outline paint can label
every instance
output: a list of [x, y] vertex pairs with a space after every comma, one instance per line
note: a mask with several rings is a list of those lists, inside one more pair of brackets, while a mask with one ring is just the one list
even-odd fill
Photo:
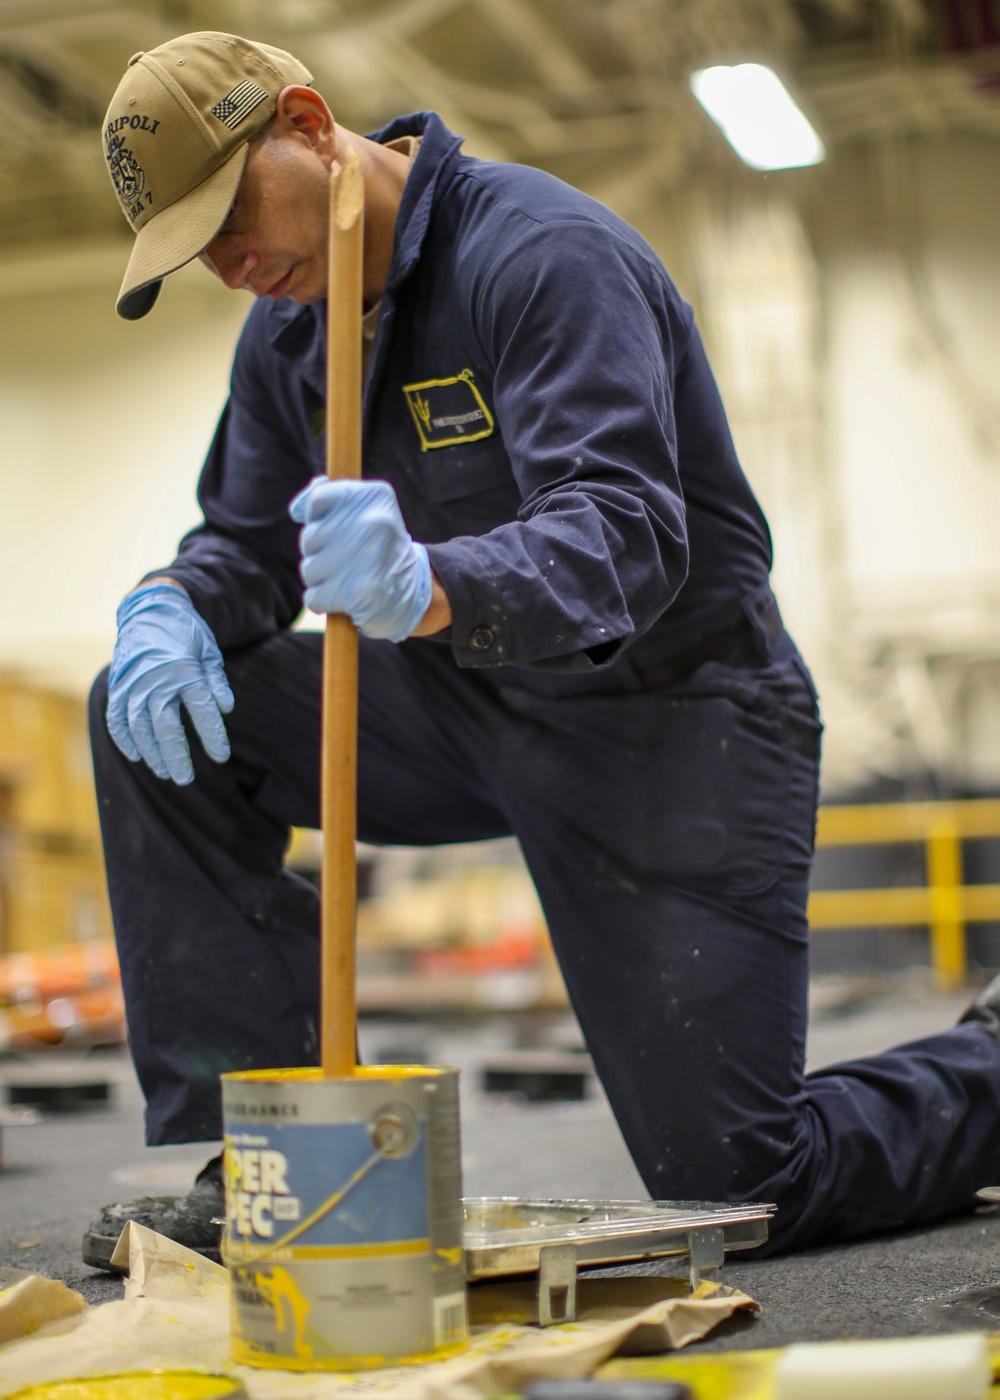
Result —
[[457, 1235], [447, 1197], [453, 1194], [460, 1214], [460, 1181], [448, 1185], [440, 1176], [457, 1174], [457, 1105], [453, 1144], [441, 1115], [442, 1083], [432, 1078], [430, 1090], [414, 1076], [390, 1078], [388, 1069], [380, 1079], [295, 1081], [286, 1070], [271, 1088], [247, 1075], [224, 1076], [225, 1155], [227, 1218], [223, 1255], [231, 1273], [233, 1358], [255, 1364], [313, 1369], [379, 1366], [451, 1353], [466, 1343], [467, 1329], [460, 1218]]

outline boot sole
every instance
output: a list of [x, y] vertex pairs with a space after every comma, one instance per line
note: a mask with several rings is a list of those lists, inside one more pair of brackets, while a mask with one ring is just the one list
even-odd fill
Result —
[[82, 1259], [84, 1264], [90, 1267], [119, 1275], [128, 1275], [128, 1269], [111, 1263], [111, 1258], [117, 1241], [88, 1231], [83, 1237], [82, 1248]]

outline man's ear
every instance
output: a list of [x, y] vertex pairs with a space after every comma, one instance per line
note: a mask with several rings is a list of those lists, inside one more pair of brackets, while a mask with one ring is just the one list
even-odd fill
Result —
[[280, 92], [277, 99], [274, 122], [278, 132], [296, 131], [307, 139], [310, 145], [335, 159], [336, 153], [336, 130], [333, 115], [325, 101], [314, 89], [301, 85], [290, 85]]

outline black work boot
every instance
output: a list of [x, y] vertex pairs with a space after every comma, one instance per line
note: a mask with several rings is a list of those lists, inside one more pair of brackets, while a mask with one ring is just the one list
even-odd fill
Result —
[[[979, 1026], [1000, 1043], [1000, 973], [980, 991], [960, 1018], [958, 1024], [971, 1024]], [[985, 1186], [976, 1192], [979, 1199], [991, 1205], [1000, 1204], [1000, 1186]]]
[[959, 1024], [975, 1024], [987, 1031], [994, 1039], [1000, 1042], [1000, 973], [982, 989], [959, 1019]]
[[198, 1174], [191, 1190], [185, 1196], [167, 1197], [145, 1197], [105, 1206], [93, 1220], [83, 1238], [82, 1249], [83, 1262], [91, 1267], [126, 1274], [128, 1269], [111, 1264], [111, 1257], [126, 1222], [133, 1221], [159, 1233], [217, 1262], [221, 1262], [219, 1249], [225, 1208], [223, 1159], [221, 1155], [212, 1159]]

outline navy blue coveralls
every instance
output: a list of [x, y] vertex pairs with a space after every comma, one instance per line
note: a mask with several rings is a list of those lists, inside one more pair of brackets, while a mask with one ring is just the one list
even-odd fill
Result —
[[[539, 171], [472, 160], [434, 114], [399, 119], [375, 139], [423, 134], [398, 217], [394, 254], [365, 380], [364, 473], [393, 483], [410, 533], [425, 544], [454, 610], [449, 634], [399, 645], [362, 640], [358, 833], [366, 841], [417, 845], [516, 835], [531, 869], [578, 1019], [630, 1151], [653, 1197], [773, 1200], [780, 1206], [771, 1247], [799, 1246], [961, 1210], [999, 1168], [1000, 1046], [970, 1025], [882, 1055], [803, 1077], [807, 976], [806, 898], [815, 816], [820, 726], [811, 681], [779, 618], [768, 584], [770, 545], [766, 524], [741, 471], [693, 316], [645, 242], [605, 208]], [[219, 1138], [219, 1071], [316, 1062], [318, 905], [314, 889], [282, 867], [289, 826], [318, 824], [320, 638], [288, 630], [301, 608], [297, 531], [286, 511], [292, 496], [323, 467], [325, 308], [260, 301], [251, 310], [235, 359], [231, 392], [199, 486], [205, 523], [185, 538], [167, 574], [184, 585], [221, 645], [237, 704], [227, 721], [234, 756], [217, 766], [192, 741], [196, 783], [180, 788], [121, 756], [104, 728], [104, 678], [92, 697], [95, 767], [132, 1050], [147, 1099], [150, 1144]]]

